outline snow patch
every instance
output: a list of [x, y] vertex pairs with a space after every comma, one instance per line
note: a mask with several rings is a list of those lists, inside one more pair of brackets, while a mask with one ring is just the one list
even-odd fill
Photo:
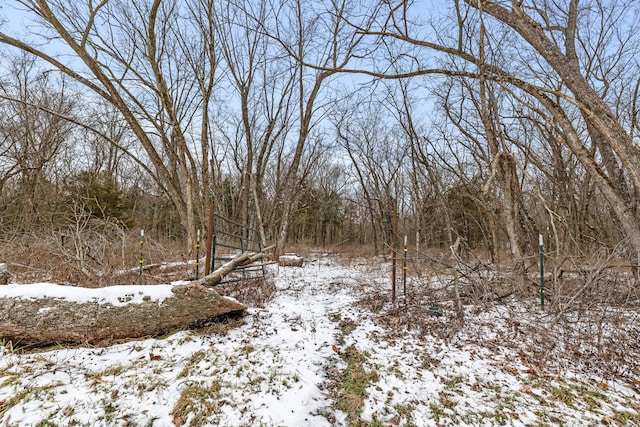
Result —
[[173, 284], [155, 285], [119, 285], [100, 288], [87, 288], [68, 286], [51, 283], [17, 284], [12, 284], [0, 287], [0, 298], [11, 298], [33, 300], [48, 298], [65, 300], [71, 302], [109, 304], [116, 306], [124, 306], [128, 304], [138, 304], [151, 301], [160, 302], [173, 296], [172, 289], [178, 282]]

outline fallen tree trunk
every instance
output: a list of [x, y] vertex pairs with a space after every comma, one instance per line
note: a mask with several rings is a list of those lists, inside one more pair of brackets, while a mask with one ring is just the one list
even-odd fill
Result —
[[[107, 340], [155, 336], [205, 323], [225, 314], [244, 311], [246, 307], [236, 301], [223, 297], [207, 286], [217, 283], [235, 268], [253, 262], [261, 257], [261, 253], [242, 253], [211, 274], [195, 282], [177, 285], [122, 286], [92, 289], [52, 284], [24, 285], [4, 285], [0, 294], [0, 339], [8, 340], [21, 345], [47, 345], [59, 343], [95, 343]], [[165, 293], [159, 298], [143, 294], [147, 289], [151, 293], [160, 290]], [[109, 299], [103, 296], [117, 291], [122, 295]], [[44, 289], [41, 296], [34, 297], [36, 286], [38, 290]], [[82, 298], [77, 298], [77, 294], [82, 294]]]
[[244, 252], [238, 255], [210, 274], [192, 283], [207, 286], [212, 286], [220, 282], [227, 275], [237, 268], [248, 265], [263, 258], [265, 252], [270, 251], [274, 246], [266, 247], [262, 252], [252, 253], [254, 252]]
[[7, 285], [10, 279], [11, 279], [11, 275], [8, 271], [5, 263], [0, 263], [0, 285]]
[[304, 261], [302, 257], [300, 257], [293, 253], [289, 253], [284, 255], [283, 255], [278, 258], [278, 264], [281, 266], [303, 267], [303, 262]]
[[[113, 339], [136, 338], [161, 335], [175, 330], [182, 329], [209, 321], [224, 314], [243, 311], [247, 307], [232, 300], [223, 297], [213, 290], [200, 285], [185, 284], [174, 286], [171, 290], [173, 296], [160, 301], [148, 301], [118, 305], [98, 301], [76, 302], [64, 299], [48, 297], [35, 299], [7, 298], [0, 298], [0, 338], [23, 345], [44, 345], [69, 342], [90, 343]], [[68, 293], [74, 293], [74, 287], [69, 287]]]

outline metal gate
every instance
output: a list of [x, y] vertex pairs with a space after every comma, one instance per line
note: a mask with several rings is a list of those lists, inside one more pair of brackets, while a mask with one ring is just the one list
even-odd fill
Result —
[[[262, 251], [262, 245], [257, 230], [231, 220], [219, 214], [214, 213], [213, 239], [211, 265], [211, 271], [213, 271], [239, 254], [246, 251], [254, 252], [258, 253]], [[220, 284], [233, 282], [250, 279], [257, 279], [265, 277], [265, 263], [262, 257], [259, 260], [249, 265], [235, 269], [234, 271], [223, 279]]]

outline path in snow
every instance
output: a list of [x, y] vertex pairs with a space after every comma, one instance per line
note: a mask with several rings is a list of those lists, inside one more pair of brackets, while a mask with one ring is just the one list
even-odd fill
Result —
[[329, 320], [329, 314], [342, 311], [352, 304], [356, 296], [346, 283], [359, 272], [321, 260], [304, 268], [279, 268], [276, 274], [277, 296], [263, 309], [250, 309], [244, 325], [223, 335], [199, 335], [193, 332], [182, 332], [166, 338], [131, 342], [104, 348], [65, 348], [30, 354], [12, 353], [9, 348], [0, 347], [3, 354], [0, 363], [0, 413], [2, 426], [34, 426], [44, 421], [57, 425], [118, 425], [163, 426], [174, 425], [178, 413], [183, 424], [238, 426], [264, 425], [309, 426], [330, 426], [329, 421], [322, 414], [329, 411], [332, 403], [324, 389], [327, 370], [340, 363], [339, 357], [332, 349], [337, 325]]

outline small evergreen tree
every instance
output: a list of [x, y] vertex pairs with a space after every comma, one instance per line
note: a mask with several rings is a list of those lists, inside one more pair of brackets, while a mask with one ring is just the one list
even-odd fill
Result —
[[[104, 220], [118, 223], [127, 227], [131, 227], [134, 223], [130, 214], [133, 204], [119, 187], [113, 178], [103, 173], [96, 173], [88, 171], [81, 171], [72, 177], [67, 183], [67, 205], [69, 209], [74, 210], [74, 215], [79, 213]], [[76, 212], [79, 208], [82, 212]]]

